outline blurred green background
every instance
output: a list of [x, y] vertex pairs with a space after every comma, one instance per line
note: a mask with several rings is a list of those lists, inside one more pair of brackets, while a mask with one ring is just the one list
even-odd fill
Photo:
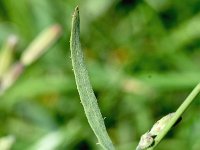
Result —
[[[95, 0], [17, 0], [0, 0], [0, 44], [1, 46], [12, 33], [19, 38], [14, 57], [14, 62], [18, 60], [23, 51], [40, 32], [55, 23], [61, 24], [62, 33], [58, 41], [50, 47], [44, 55], [31, 65], [26, 68], [15, 84], [4, 93], [0, 98], [0, 144], [7, 143], [11, 150], [86, 150], [101, 149], [96, 143], [98, 142], [87, 121], [81, 104], [75, 84], [70, 57], [69, 42], [71, 26], [71, 18], [75, 7], [79, 4], [81, 21], [81, 39], [91, 80], [102, 114], [105, 118], [105, 123], [110, 136], [118, 150], [133, 150], [137, 145], [141, 135], [151, 128], [154, 122], [163, 116], [176, 110], [186, 97], [200, 80], [200, 5], [199, 0], [190, 0], [186, 1], [176, 0]], [[159, 150], [200, 150], [200, 99], [199, 95], [184, 115], [181, 123], [171, 131], [157, 148]]]

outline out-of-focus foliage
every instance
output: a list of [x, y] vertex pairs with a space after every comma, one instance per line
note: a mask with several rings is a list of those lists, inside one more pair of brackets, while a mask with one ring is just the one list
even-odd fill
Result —
[[[75, 84], [70, 57], [69, 40], [71, 25], [71, 16], [76, 5], [80, 6], [81, 28], [81, 39], [92, 84], [100, 107], [110, 136], [117, 148], [121, 150], [130, 150], [135, 148], [141, 135], [150, 128], [154, 122], [166, 114], [175, 111], [192, 89], [200, 80], [200, 4], [198, 0], [181, 1], [177, 0], [146, 0], [142, 1], [136, 0], [87, 0], [83, 1], [65, 0], [0, 0], [0, 42], [1, 48], [9, 36], [15, 34], [18, 38], [18, 43], [13, 61], [17, 61], [25, 49], [40, 32], [56, 22], [62, 26], [62, 36], [53, 46], [49, 48], [47, 53], [31, 65], [27, 67], [15, 84], [0, 97], [0, 143], [12, 144], [12, 150], [71, 150], [100, 149], [97, 144], [97, 140], [89, 126], [83, 111]], [[200, 150], [200, 101], [199, 96], [194, 103], [184, 115], [182, 121], [162, 142], [157, 149], [164, 150]]]

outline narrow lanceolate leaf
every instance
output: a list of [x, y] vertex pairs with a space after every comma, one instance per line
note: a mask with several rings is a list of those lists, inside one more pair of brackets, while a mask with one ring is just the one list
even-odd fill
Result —
[[87, 70], [84, 62], [83, 53], [81, 49], [80, 38], [80, 25], [79, 12], [78, 7], [76, 7], [72, 20], [72, 26], [70, 43], [71, 53], [72, 63], [76, 82], [82, 105], [83, 105], [86, 116], [91, 127], [98, 139], [98, 143], [105, 149], [108, 150], [112, 150], [115, 148], [114, 147], [107, 133], [102, 116], [97, 103], [97, 100], [92, 89], [92, 87], [90, 83]]

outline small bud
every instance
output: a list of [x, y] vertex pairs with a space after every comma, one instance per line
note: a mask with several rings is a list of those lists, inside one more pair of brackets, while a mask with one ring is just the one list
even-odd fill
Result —
[[152, 146], [153, 146], [153, 145], [155, 141], [156, 140], [154, 140], [157, 135], [162, 131], [170, 120], [171, 120], [175, 113], [171, 113], [163, 117], [155, 123], [149, 132], [147, 132], [141, 136], [141, 138], [137, 147], [136, 150], [144, 150]]
[[51, 45], [57, 40], [61, 33], [61, 27], [57, 24], [55, 24], [43, 30], [31, 43], [23, 53], [20, 60], [23, 65], [26, 66], [30, 65], [32, 63], [37, 59], [43, 54], [45, 53], [50, 46]]
[[153, 145], [154, 141], [154, 137], [152, 136], [150, 132], [146, 132], [146, 133], [142, 135], [139, 143], [136, 149], [137, 150], [144, 150], [148, 148], [152, 145]]
[[9, 69], [1, 79], [0, 77], [0, 95], [2, 95], [5, 91], [6, 90], [12, 85], [13, 85], [13, 84], [21, 74], [23, 72], [24, 68], [23, 64], [19, 63], [17, 63], [13, 65], [10, 69], [10, 71]]
[[18, 43], [18, 38], [14, 35], [10, 35], [7, 39], [5, 43], [3, 45], [0, 51], [0, 78], [4, 75], [7, 70], [8, 72], [8, 70], [11, 65], [13, 61], [13, 57], [14, 51], [16, 47], [17, 41]]
[[152, 135], [156, 135], [156, 136], [163, 130], [166, 125], [171, 119], [174, 115], [174, 113], [171, 113], [163, 117], [154, 124], [150, 131], [150, 132]]

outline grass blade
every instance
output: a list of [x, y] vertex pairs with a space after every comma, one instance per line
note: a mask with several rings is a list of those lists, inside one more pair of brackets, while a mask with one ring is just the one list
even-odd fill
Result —
[[97, 100], [95, 96], [91, 85], [89, 79], [87, 70], [84, 62], [83, 53], [81, 49], [80, 38], [80, 23], [79, 12], [78, 7], [76, 7], [72, 20], [72, 26], [70, 44], [71, 52], [72, 64], [75, 76], [76, 83], [77, 87], [80, 97], [82, 105], [83, 105], [86, 116], [91, 127], [98, 139], [99, 144], [105, 149], [108, 150], [112, 150], [115, 148], [114, 147], [107, 133], [101, 113], [97, 103]]

